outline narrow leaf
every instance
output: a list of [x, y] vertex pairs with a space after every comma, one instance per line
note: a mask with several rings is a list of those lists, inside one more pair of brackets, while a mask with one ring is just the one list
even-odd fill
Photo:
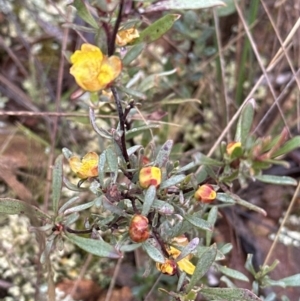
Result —
[[205, 230], [212, 231], [212, 225], [205, 220], [195, 216], [186, 214], [184, 217], [187, 221], [196, 227], [200, 229]]
[[140, 37], [134, 40], [133, 43], [134, 44], [142, 43], [143, 42], [148, 44], [153, 42], [158, 39], [162, 36], [169, 30], [171, 29], [173, 25], [180, 17], [180, 15], [176, 14], [167, 14], [149, 26], [144, 30], [140, 33]]
[[196, 161], [197, 166], [198, 165], [202, 165], [221, 166], [225, 165], [221, 162], [210, 158], [201, 153], [197, 153], [193, 155]]
[[151, 259], [152, 259], [156, 262], [163, 263], [165, 262], [165, 259], [161, 251], [157, 245], [157, 247], [152, 244], [152, 243], [148, 240], [143, 243], [143, 248], [147, 253]]
[[161, 183], [160, 188], [160, 189], [164, 189], [168, 187], [173, 186], [183, 181], [186, 177], [187, 176], [180, 174], [182, 175], [177, 175], [173, 176], [165, 181]]
[[176, 258], [176, 262], [177, 262], [184, 258], [190, 254], [196, 249], [199, 244], [200, 241], [198, 237], [195, 237], [181, 250], [180, 255]]
[[134, 45], [126, 54], [122, 61], [124, 66], [127, 66], [140, 55], [143, 50], [145, 46], [145, 44], [143, 43], [139, 43], [141, 44]]
[[112, 246], [106, 242], [102, 240], [99, 240], [81, 237], [74, 234], [71, 234], [67, 232], [65, 234], [67, 239], [69, 240], [76, 245], [91, 254], [101, 257], [105, 257], [115, 259], [121, 258], [123, 255], [119, 252]]
[[279, 149], [272, 154], [273, 159], [274, 158], [288, 153], [295, 149], [300, 147], [300, 136], [297, 136], [288, 141]]
[[168, 0], [164, 0], [156, 3], [150, 6], [145, 10], [148, 12], [166, 10], [183, 10], [202, 9], [209, 8], [217, 6], [225, 6], [225, 2], [218, 0]]
[[101, 185], [102, 186], [104, 186], [105, 171], [106, 163], [106, 150], [105, 150], [100, 154], [99, 158], [98, 167], [98, 178]]
[[106, 150], [106, 157], [110, 172], [113, 174], [113, 183], [115, 183], [117, 179], [118, 173], [118, 158], [114, 150], [110, 147], [109, 146]]
[[64, 215], [70, 214], [75, 212], [79, 212], [87, 209], [91, 207], [95, 204], [95, 200], [92, 201], [87, 203], [82, 204], [69, 208], [64, 211]]
[[245, 106], [242, 111], [238, 121], [236, 131], [235, 137], [234, 141], [241, 142], [242, 145], [245, 145], [245, 143], [249, 135], [251, 128], [253, 120], [254, 114], [254, 105], [255, 105], [254, 101], [250, 100]]
[[51, 217], [42, 211], [38, 208], [23, 201], [15, 199], [9, 198], [0, 198], [0, 211], [1, 213], [10, 215], [17, 214], [24, 214], [30, 217], [31, 216], [42, 219], [51, 219]]
[[249, 279], [245, 275], [238, 271], [231, 269], [230, 268], [219, 265], [218, 264], [217, 268], [220, 272], [229, 277], [243, 281], [248, 282], [249, 282]]
[[190, 280], [190, 282], [187, 287], [187, 292], [191, 291], [192, 290], [194, 286], [198, 284], [200, 280], [206, 273], [215, 260], [217, 253], [217, 249], [216, 244], [213, 244], [209, 249], [205, 251], [199, 259], [196, 266], [195, 271]]
[[150, 211], [151, 208], [154, 201], [156, 197], [156, 187], [154, 185], [150, 185], [145, 194], [144, 202], [143, 204], [142, 213], [140, 213], [144, 216], [147, 216]]
[[254, 177], [260, 181], [265, 183], [283, 185], [291, 185], [295, 186], [298, 184], [296, 179], [287, 176], [283, 176], [265, 175], [258, 175]]
[[173, 141], [171, 140], [167, 140], [162, 146], [157, 155], [157, 156], [155, 160], [155, 165], [157, 165], [159, 167], [165, 167], [166, 164], [169, 159], [170, 154], [173, 146]]
[[245, 289], [235, 288], [204, 288], [201, 290], [201, 294], [208, 299], [218, 300], [237, 301], [235, 300], [244, 301], [262, 301], [262, 300], [249, 290]]
[[279, 279], [287, 286], [292, 287], [299, 286], [300, 284], [300, 274], [296, 274], [282, 279]]
[[[218, 212], [218, 208], [219, 207], [216, 206], [212, 207], [208, 215], [207, 221], [212, 225], [214, 225], [217, 219]], [[206, 245], [209, 246], [211, 242], [211, 237], [212, 239], [213, 232], [207, 231], [206, 234]]]
[[159, 200], [154, 200], [152, 207], [160, 213], [165, 215], [169, 215], [173, 214], [175, 209], [174, 208], [173, 206], [165, 201]]
[[120, 251], [123, 252], [131, 252], [137, 249], [143, 245], [141, 243], [137, 243], [135, 244], [123, 245], [120, 247]]
[[86, 22], [96, 29], [100, 28], [99, 27], [97, 23], [85, 5], [83, 0], [73, 0], [75, 1], [71, 4], [77, 9], [78, 16]]
[[55, 216], [56, 215], [58, 211], [58, 205], [61, 195], [62, 186], [63, 180], [63, 154], [59, 155], [55, 161], [52, 177], [52, 205]]
[[143, 126], [129, 130], [126, 133], [126, 139], [128, 140], [133, 138], [138, 135], [142, 132], [143, 132], [147, 131], [151, 129], [160, 128], [160, 126], [155, 124], [150, 124], [146, 126]]

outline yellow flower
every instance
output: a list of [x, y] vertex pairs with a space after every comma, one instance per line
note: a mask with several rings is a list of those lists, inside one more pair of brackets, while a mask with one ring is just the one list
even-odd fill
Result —
[[161, 168], [148, 166], [149, 167], [144, 167], [140, 170], [139, 177], [139, 182], [141, 187], [146, 189], [147, 188], [151, 185], [153, 185], [156, 187], [160, 185], [162, 179], [161, 170]]
[[[190, 262], [190, 255], [188, 255], [188, 256], [184, 258], [177, 262], [178, 267], [183, 271], [188, 274], [192, 275], [193, 274], [195, 270], [195, 266]], [[167, 251], [170, 256], [175, 259], [179, 256], [181, 252], [177, 249], [171, 246], [170, 247], [169, 251], [168, 249]]]
[[81, 178], [82, 179], [84, 179], [92, 177], [96, 177], [98, 174], [98, 162], [99, 158], [97, 153], [93, 152], [89, 152], [81, 159], [77, 156], [72, 156], [69, 160], [69, 164], [72, 171], [77, 174], [77, 176]]
[[119, 46], [124, 46], [131, 42], [140, 36], [138, 30], [133, 27], [131, 28], [122, 30], [117, 33], [116, 40], [116, 44]]
[[206, 184], [199, 186], [199, 187], [195, 193], [194, 195], [195, 199], [204, 203], [210, 203], [214, 200], [215, 200], [217, 195], [216, 192], [212, 186], [208, 184]]
[[77, 83], [81, 88], [87, 91], [94, 92], [104, 89], [110, 85], [119, 75], [121, 71], [122, 67], [122, 63], [120, 59], [116, 56], [107, 57], [103, 54], [99, 48], [95, 46], [90, 44], [85, 43], [81, 45], [81, 50], [77, 50], [70, 58], [71, 62], [73, 65], [70, 70], [70, 73], [74, 76]]

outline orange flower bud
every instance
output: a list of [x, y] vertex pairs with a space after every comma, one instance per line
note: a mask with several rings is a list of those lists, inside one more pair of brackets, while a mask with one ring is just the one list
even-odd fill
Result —
[[150, 234], [149, 229], [149, 224], [148, 220], [145, 216], [141, 215], [135, 215], [132, 219], [129, 226], [129, 235], [132, 241], [133, 241], [138, 243], [146, 241], [149, 237]]
[[71, 62], [73, 65], [70, 70], [70, 74], [74, 76], [77, 83], [81, 88], [87, 91], [94, 92], [107, 88], [119, 75], [122, 69], [122, 63], [119, 57], [113, 56], [108, 57], [102, 53], [100, 49], [93, 45], [86, 43], [81, 45], [81, 50], [77, 50], [70, 58]]
[[161, 170], [161, 169], [157, 167], [153, 167], [149, 166], [150, 167], [144, 167], [140, 170], [139, 177], [139, 182], [141, 187], [146, 189], [147, 188], [151, 185], [153, 185], [157, 188], [160, 184], [162, 179]]
[[177, 270], [177, 265], [175, 261], [173, 260], [167, 259], [166, 258], [165, 263], [156, 263], [156, 268], [164, 274], [166, 274], [172, 276], [176, 274]]
[[237, 142], [233, 141], [233, 142], [228, 143], [226, 147], [226, 151], [229, 156], [231, 156], [235, 149], [236, 150], [237, 148], [241, 148], [242, 146], [241, 142]]
[[194, 195], [195, 199], [204, 203], [211, 203], [216, 197], [216, 192], [212, 186], [208, 184], [204, 184], [204, 185], [199, 186], [198, 190], [196, 191]]

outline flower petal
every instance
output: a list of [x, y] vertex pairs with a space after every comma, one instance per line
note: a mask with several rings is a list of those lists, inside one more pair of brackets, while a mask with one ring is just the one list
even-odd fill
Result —
[[192, 275], [193, 274], [195, 270], [195, 266], [186, 258], [183, 259], [177, 262], [178, 265], [180, 269], [190, 275]]

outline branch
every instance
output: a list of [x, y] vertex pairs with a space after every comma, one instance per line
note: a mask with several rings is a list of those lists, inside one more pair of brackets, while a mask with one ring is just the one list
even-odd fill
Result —
[[113, 93], [119, 117], [120, 129], [122, 132], [121, 139], [121, 145], [120, 145], [123, 156], [127, 164], [127, 168], [130, 169], [130, 163], [129, 158], [126, 147], [125, 130], [125, 117], [124, 115], [120, 97], [116, 87], [112, 86], [111, 89], [112, 93]]
[[124, 0], [121, 0], [120, 2], [120, 6], [116, 22], [115, 23], [114, 29], [111, 37], [109, 42], [108, 49], [108, 56], [114, 55], [113, 54], [115, 50], [115, 42], [117, 33], [119, 29], [120, 24], [122, 19], [122, 13], [124, 4]]

